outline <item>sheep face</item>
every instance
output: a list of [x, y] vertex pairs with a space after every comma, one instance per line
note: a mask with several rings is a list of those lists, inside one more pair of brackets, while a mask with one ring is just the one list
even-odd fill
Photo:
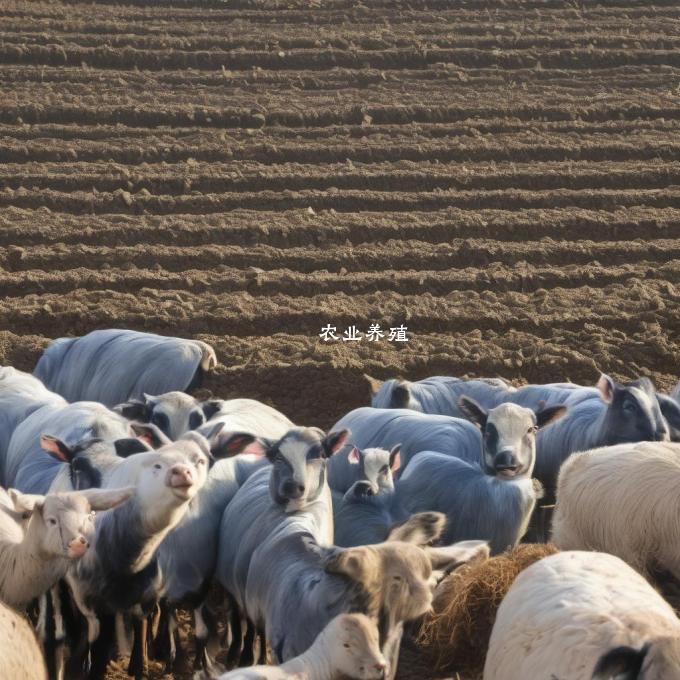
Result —
[[538, 429], [559, 417], [567, 410], [563, 406], [552, 407], [536, 412], [512, 403], [505, 403], [487, 412], [475, 401], [467, 397], [462, 397], [459, 405], [464, 414], [482, 430], [483, 437], [482, 466], [487, 473], [503, 478], [511, 478], [531, 476], [536, 461], [536, 433]]
[[162, 514], [170, 507], [179, 506], [190, 501], [205, 483], [208, 469], [208, 458], [204, 450], [192, 441], [182, 441], [166, 446], [152, 453], [142, 454], [136, 484], [137, 496], [151, 514], [156, 511]]
[[274, 501], [285, 508], [286, 512], [294, 512], [302, 509], [310, 502], [319, 497], [326, 485], [326, 459], [343, 446], [349, 433], [345, 430], [326, 435], [317, 428], [307, 428], [297, 427], [292, 429], [277, 442], [267, 447], [266, 454], [273, 465], [270, 480], [270, 491]]
[[363, 546], [344, 550], [335, 554], [326, 564], [326, 571], [345, 575], [360, 585], [363, 592], [367, 599], [367, 611], [379, 616], [381, 638], [383, 642], [392, 624], [402, 621], [416, 619], [431, 609], [432, 593], [430, 581], [432, 570], [431, 562], [424, 551], [415, 545], [397, 541], [370, 546]]
[[670, 437], [668, 425], [661, 411], [654, 386], [648, 378], [642, 378], [626, 384], [619, 384], [603, 373], [597, 385], [603, 400], [607, 405], [604, 426], [604, 430], [607, 434], [606, 445], [642, 441], [668, 441]]
[[348, 458], [349, 464], [357, 464], [361, 466], [362, 478], [380, 491], [394, 491], [394, 485], [393, 474], [400, 468], [400, 445], [396, 445], [389, 451], [379, 448], [371, 448], [360, 450], [355, 447], [349, 453]]
[[201, 405], [195, 398], [180, 391], [174, 391], [156, 396], [145, 394], [143, 401], [133, 400], [119, 405], [113, 408], [128, 419], [151, 423], [157, 427], [168, 437], [172, 440], [177, 440], [183, 433], [196, 429], [205, 423], [206, 417]]
[[328, 626], [331, 640], [331, 665], [345, 676], [365, 680], [382, 680], [386, 675], [388, 664], [380, 648], [379, 637], [376, 626], [363, 614], [346, 614], [338, 617]]

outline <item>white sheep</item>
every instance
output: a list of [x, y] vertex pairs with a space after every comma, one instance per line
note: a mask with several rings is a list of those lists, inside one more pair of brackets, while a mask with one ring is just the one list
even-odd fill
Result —
[[218, 680], [290, 680], [302, 678], [309, 680], [337, 680], [344, 677], [360, 680], [382, 680], [386, 675], [387, 663], [381, 651], [377, 626], [362, 614], [342, 614], [332, 619], [316, 638], [312, 646], [304, 653], [278, 666], [257, 666], [239, 669], [222, 675]]
[[47, 680], [47, 672], [45, 662], [34, 632], [25, 617], [4, 604], [0, 602], [0, 677], [9, 680]]
[[677, 490], [680, 485], [680, 444], [665, 442], [639, 442], [595, 449], [572, 456], [563, 466], [558, 480], [557, 501], [553, 523], [553, 540], [561, 549], [578, 549], [599, 550], [616, 555], [646, 576], [659, 567], [668, 571], [676, 578], [680, 578], [680, 522], [680, 505]]
[[117, 506], [129, 499], [134, 492], [131, 488], [110, 490], [90, 490], [79, 492], [50, 494], [46, 496], [24, 495], [12, 490], [7, 497], [12, 498], [15, 508], [23, 509], [19, 521], [6, 512], [0, 512], [0, 599], [18, 609], [24, 608], [34, 599], [40, 596], [64, 576], [73, 560], [80, 558], [86, 553], [94, 528], [92, 511], [109, 509]]
[[627, 680], [672, 680], [680, 677], [680, 621], [668, 603], [636, 572], [615, 556], [603, 553], [574, 551], [555, 554], [536, 562], [520, 574], [501, 603], [491, 635], [484, 672], [484, 680]]

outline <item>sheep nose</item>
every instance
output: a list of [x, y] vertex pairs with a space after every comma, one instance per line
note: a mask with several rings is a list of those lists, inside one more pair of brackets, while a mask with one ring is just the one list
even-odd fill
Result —
[[184, 465], [176, 465], [171, 468], [170, 475], [170, 484], [174, 487], [185, 487], [193, 485], [193, 474], [190, 468]]
[[387, 665], [384, 661], [379, 663], [375, 664], [374, 669], [379, 672], [379, 678], [384, 679], [386, 675], [386, 671]]
[[295, 499], [303, 497], [305, 490], [305, 485], [297, 482], [293, 480], [288, 480], [283, 484], [283, 489], [285, 496], [290, 498]]
[[80, 557], [85, 554], [89, 546], [87, 540], [81, 535], [71, 540], [68, 545], [69, 551], [70, 556], [75, 557]]
[[496, 470], [513, 469], [517, 467], [517, 463], [513, 452], [506, 450], [500, 452], [495, 456], [494, 461], [494, 466]]

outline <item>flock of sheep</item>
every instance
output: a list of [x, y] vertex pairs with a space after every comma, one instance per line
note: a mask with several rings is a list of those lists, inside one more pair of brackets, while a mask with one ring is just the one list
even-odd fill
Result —
[[525, 541], [553, 541], [560, 550], [521, 571], [500, 604], [486, 654], [484, 680], [680, 679], [680, 619], [650, 583], [680, 578], [680, 443], [680, 403], [642, 378], [623, 385], [603, 374], [594, 388], [567, 383], [514, 387], [501, 380], [435, 377], [417, 382], [371, 380], [372, 404], [344, 415], [329, 432], [296, 425], [275, 409], [251, 399], [198, 400], [188, 394], [216, 364], [215, 352], [205, 343], [123, 330], [101, 330], [80, 338], [57, 340], [48, 347], [32, 374], [0, 367], [0, 676], [5, 679], [104, 678], [110, 659], [129, 655], [129, 675], [145, 678], [150, 653], [170, 670], [186, 663], [187, 651], [179, 633], [177, 609], [193, 611], [196, 675], [219, 677], [215, 654], [230, 671], [220, 678], [393, 679], [406, 623], [422, 620], [449, 574], [465, 562], [485, 560]]

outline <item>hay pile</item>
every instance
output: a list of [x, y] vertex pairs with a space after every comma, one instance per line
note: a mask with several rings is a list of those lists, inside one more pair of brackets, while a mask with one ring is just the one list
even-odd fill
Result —
[[498, 607], [514, 580], [521, 571], [540, 559], [557, 552], [555, 546], [540, 544], [522, 544], [510, 551], [483, 561], [462, 566], [441, 583], [435, 595], [432, 614], [425, 618], [418, 635], [417, 643], [420, 650], [433, 666], [437, 673], [457, 673], [473, 677], [482, 673], [487, 649]]

